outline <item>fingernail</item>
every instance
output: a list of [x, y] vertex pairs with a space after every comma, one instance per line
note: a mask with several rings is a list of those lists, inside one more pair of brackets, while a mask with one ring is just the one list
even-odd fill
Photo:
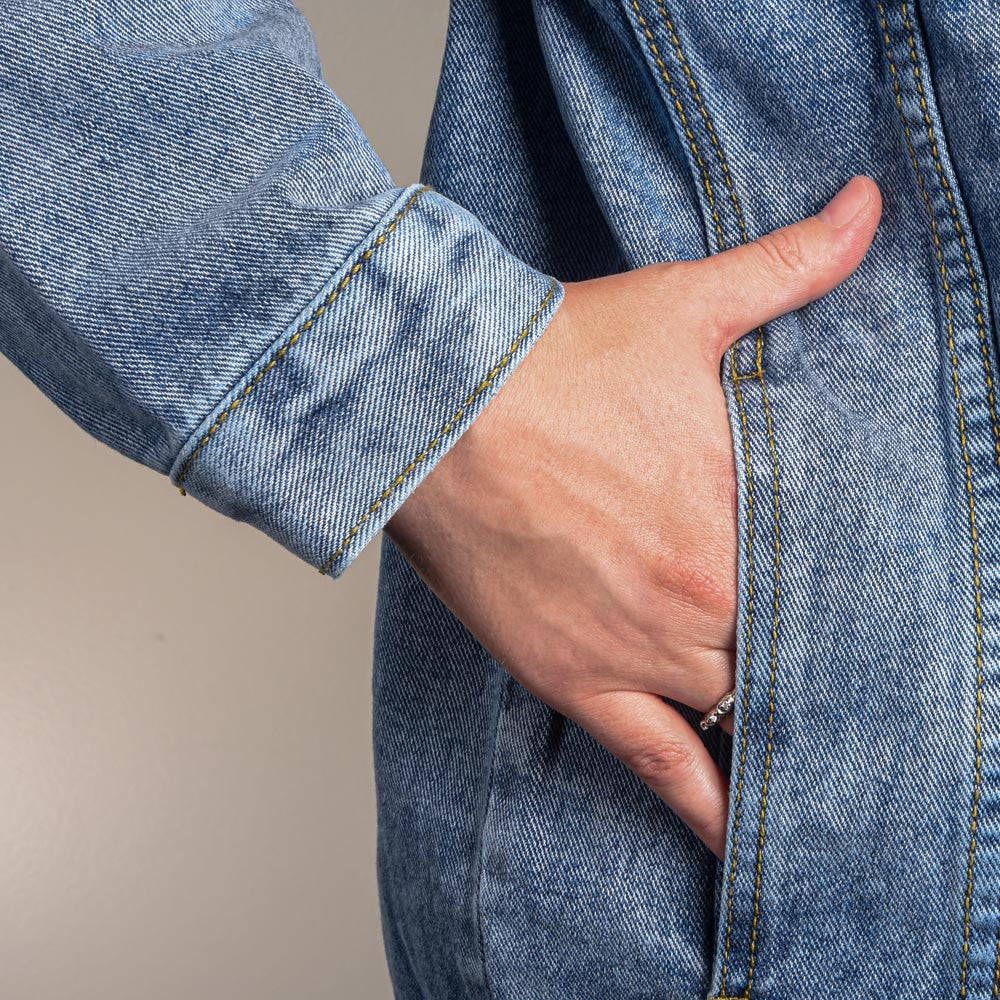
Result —
[[870, 200], [870, 194], [867, 185], [858, 177], [854, 177], [838, 192], [818, 214], [818, 218], [835, 228], [842, 228], [848, 225], [867, 205]]

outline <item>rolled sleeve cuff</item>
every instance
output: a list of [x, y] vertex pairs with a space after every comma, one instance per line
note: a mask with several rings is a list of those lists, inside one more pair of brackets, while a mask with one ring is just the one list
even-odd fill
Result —
[[563, 297], [562, 284], [512, 256], [474, 216], [429, 187], [406, 187], [383, 219], [241, 381], [195, 431], [174, 462], [169, 475], [176, 486], [224, 514], [257, 527], [326, 574], [338, 577], [449, 449], [504, 382], [547, 325]]

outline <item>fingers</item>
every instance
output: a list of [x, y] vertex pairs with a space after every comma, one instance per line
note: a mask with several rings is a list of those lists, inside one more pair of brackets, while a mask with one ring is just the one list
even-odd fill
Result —
[[574, 712], [574, 719], [636, 773], [720, 859], [724, 856], [728, 799], [728, 782], [697, 733], [679, 712], [656, 695], [639, 692], [615, 691], [593, 696]]
[[[688, 650], [676, 649], [663, 659], [653, 662], [637, 657], [625, 664], [620, 664], [615, 672], [614, 688], [647, 692], [666, 697], [691, 707], [702, 714], [707, 713], [728, 692], [733, 689], [736, 667], [734, 650], [730, 648], [704, 648], [696, 647]], [[719, 725], [731, 732], [731, 716], [724, 716]]]
[[753, 242], [738, 246], [695, 263], [692, 270], [696, 294], [712, 313], [710, 328], [719, 339], [714, 345], [719, 358], [733, 341], [764, 323], [815, 300], [844, 281], [860, 264], [873, 238], [881, 213], [881, 197], [876, 183], [862, 174], [851, 179], [819, 214], [774, 231]]

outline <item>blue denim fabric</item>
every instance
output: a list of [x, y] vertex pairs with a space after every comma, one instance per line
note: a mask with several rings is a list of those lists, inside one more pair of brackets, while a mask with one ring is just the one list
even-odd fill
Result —
[[734, 733], [705, 736], [732, 783], [725, 859], [718, 861], [636, 777], [587, 735], [513, 682], [382, 538], [374, 681], [380, 889], [387, 952], [398, 998], [509, 1000], [692, 998], [991, 998], [1000, 994], [1000, 436], [994, 320], [1000, 244], [1000, 4], [859, 0], [714, 4], [704, 0], [456, 0], [422, 180], [433, 187], [396, 188], [345, 108], [323, 83], [308, 28], [292, 7], [277, 0], [162, 0], [136, 4], [7, 4], [0, 36], [0, 347], [87, 430], [227, 514], [258, 526], [323, 571], [338, 575], [448, 448], [543, 332], [567, 281], [717, 252], [816, 211], [854, 172], [870, 174], [883, 190], [884, 219], [862, 267], [836, 291], [742, 339], [722, 364], [739, 484], [740, 589]]
[[161, 0], [132, 4], [96, 0], [5, 5], [0, 51], [0, 348], [85, 429], [229, 516], [250, 522], [325, 572], [340, 574], [486, 403], [544, 328], [561, 299], [562, 286], [514, 256], [466, 210], [422, 185], [397, 188], [348, 111], [321, 79], [313, 37], [297, 8], [282, 0]]

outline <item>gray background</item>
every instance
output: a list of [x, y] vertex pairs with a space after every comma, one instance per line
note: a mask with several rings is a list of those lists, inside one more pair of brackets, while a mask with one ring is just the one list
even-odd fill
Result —
[[[258, 533], [179, 496], [166, 479], [118, 456], [80, 431], [0, 356], [0, 761], [0, 995], [6, 1000], [254, 1000], [391, 997], [379, 930], [374, 864], [374, 799], [370, 744], [370, 657], [378, 542], [371, 544], [344, 577], [333, 583]], [[326, 79], [352, 109], [399, 185], [416, 181], [443, 48], [447, 1], [301, 0], [319, 41]]]

